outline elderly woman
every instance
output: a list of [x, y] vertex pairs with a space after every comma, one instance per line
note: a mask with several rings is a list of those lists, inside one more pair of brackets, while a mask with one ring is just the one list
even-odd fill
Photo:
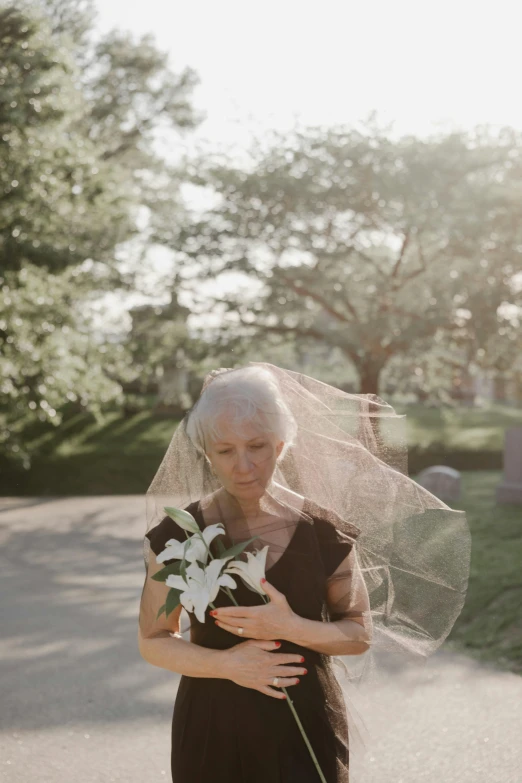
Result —
[[[158, 563], [150, 556], [140, 607], [139, 649], [143, 658], [153, 665], [182, 674], [173, 713], [171, 762], [173, 783], [317, 783], [320, 775], [282, 689], [291, 689], [291, 699], [327, 783], [348, 783], [349, 755], [347, 715], [343, 694], [332, 667], [332, 655], [362, 655], [370, 646], [368, 595], [358, 567], [354, 543], [360, 528], [338, 518], [335, 512], [292, 488], [276, 482], [275, 474], [297, 434], [296, 422], [272, 374], [263, 367], [251, 366], [210, 376], [197, 403], [180, 425], [184, 440], [173, 441], [161, 475], [167, 476], [176, 459], [178, 487], [183, 464], [188, 467], [183, 479], [203, 494], [183, 507], [192, 514], [201, 529], [220, 520], [226, 530], [221, 542], [228, 547], [256, 536], [245, 550], [255, 552], [268, 545], [264, 587], [268, 602], [239, 579], [233, 592], [237, 607], [222, 590], [201, 622], [191, 614], [190, 642], [180, 634], [181, 604], [167, 616], [157, 615], [166, 598], [167, 586], [150, 578], [171, 561]], [[172, 539], [187, 540], [184, 532], [168, 515], [146, 534], [153, 554], [158, 555]], [[209, 551], [218, 558], [217, 540], [212, 541]]]
[[[402, 663], [415, 665], [437, 650], [449, 633], [465, 602], [472, 542], [464, 511], [454, 510], [407, 476], [404, 419], [376, 395], [352, 395], [307, 376], [265, 363], [252, 363], [236, 370], [221, 369], [207, 375], [200, 398], [176, 430], [147, 494], [148, 524], [144, 553], [147, 571], [140, 607], [139, 644], [142, 657], [152, 664], [181, 674], [172, 720], [172, 776], [175, 783], [349, 783], [348, 723], [355, 730], [350, 739], [361, 739], [353, 697], [346, 704], [333, 668], [333, 655], [358, 656], [347, 660], [351, 684], [371, 686], [372, 711], [379, 707], [379, 688], [389, 684], [391, 659], [395, 675]], [[228, 563], [223, 553], [260, 564], [265, 559], [264, 582], [240, 578], [221, 589], [210, 607], [192, 606], [183, 591], [178, 595], [190, 613], [190, 641], [180, 633], [180, 606], [166, 614], [161, 611], [174, 594], [154, 574], [171, 563], [170, 554], [184, 550], [185, 532], [164, 510], [169, 507], [184, 508], [199, 540], [207, 541], [209, 556]], [[403, 714], [405, 697], [385, 704], [388, 724]], [[229, 568], [227, 576], [243, 572], [249, 563], [241, 562]]]

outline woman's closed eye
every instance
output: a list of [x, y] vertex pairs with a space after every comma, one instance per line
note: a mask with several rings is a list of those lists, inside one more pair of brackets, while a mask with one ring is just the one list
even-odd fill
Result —
[[[261, 444], [256, 444], [250, 447], [251, 448], [255, 450], [259, 449], [264, 447], [266, 445], [263, 443]], [[231, 449], [226, 449], [228, 450], [219, 451], [218, 454], [227, 454], [231, 452]]]

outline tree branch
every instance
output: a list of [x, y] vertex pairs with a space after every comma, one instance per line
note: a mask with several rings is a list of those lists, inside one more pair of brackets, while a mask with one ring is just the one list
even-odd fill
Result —
[[397, 276], [401, 265], [404, 258], [405, 252], [409, 243], [410, 235], [410, 229], [408, 229], [405, 234], [403, 240], [402, 246], [400, 252], [393, 269], [391, 275], [391, 279], [394, 280]]
[[279, 334], [289, 334], [291, 333], [303, 337], [308, 337], [328, 343], [328, 335], [327, 335], [312, 327], [307, 329], [297, 326], [289, 326], [282, 324], [269, 325], [256, 322], [252, 323], [246, 322], [240, 317], [240, 322], [242, 325], [255, 328], [264, 332], [269, 332]]
[[[327, 312], [338, 321], [345, 323], [351, 322], [348, 318], [331, 306], [323, 296], [302, 285], [296, 283], [282, 274], [282, 278], [287, 285], [297, 293], [304, 296], [308, 296], [321, 305], [324, 309]], [[356, 312], [349, 302], [347, 302], [348, 308], [356, 320], [359, 320]]]

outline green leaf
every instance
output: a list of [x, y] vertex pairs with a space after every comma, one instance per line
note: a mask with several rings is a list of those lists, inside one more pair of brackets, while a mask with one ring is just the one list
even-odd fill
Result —
[[258, 536], [254, 536], [246, 541], [235, 545], [221, 553], [220, 554], [220, 558], [231, 557], [235, 557], [243, 552], [247, 545], [251, 542], [260, 537]]
[[175, 588], [171, 588], [168, 593], [165, 606], [166, 608], [166, 616], [168, 617], [171, 612], [180, 604], [180, 596], [183, 591]]
[[158, 611], [156, 618], [157, 620], [161, 614], [165, 609], [166, 611], [166, 603], [162, 605]]
[[218, 554], [219, 558], [221, 558], [225, 552], [226, 550], [222, 540], [216, 537], [214, 540]]
[[[180, 562], [179, 569], [179, 573], [185, 581], [186, 582], [187, 581], [186, 570], [186, 566], [187, 562], [184, 556], [183, 558]], [[186, 543], [185, 541], [184, 551], [184, 555], [185, 555], [186, 552], [189, 544], [189, 540], [188, 538]]]
[[178, 561], [165, 567], [160, 571], [150, 577], [156, 581], [165, 582], [169, 575], [180, 575], [180, 567], [181, 561]]

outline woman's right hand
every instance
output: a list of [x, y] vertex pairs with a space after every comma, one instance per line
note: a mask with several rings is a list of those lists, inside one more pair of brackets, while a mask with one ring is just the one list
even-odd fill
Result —
[[298, 654], [279, 653], [275, 656], [273, 651], [278, 649], [279, 645], [276, 641], [249, 639], [223, 651], [223, 661], [222, 676], [244, 687], [255, 689], [274, 698], [285, 699], [286, 695], [272, 685], [273, 677], [278, 677], [278, 687], [286, 687], [297, 684], [299, 680], [296, 675], [306, 674], [307, 670], [301, 665], [290, 666], [287, 664], [303, 664], [303, 657]]

